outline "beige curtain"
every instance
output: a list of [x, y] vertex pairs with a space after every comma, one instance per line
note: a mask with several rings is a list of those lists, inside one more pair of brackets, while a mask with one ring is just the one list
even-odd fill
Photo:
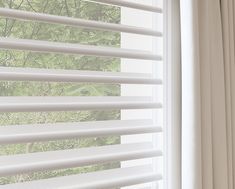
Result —
[[235, 63], [234, 59], [235, 27], [235, 6], [234, 0], [181, 0], [181, 18], [182, 72], [182, 189], [235, 189], [235, 91]]
[[223, 37], [223, 45], [225, 77], [225, 83], [226, 105], [226, 118], [227, 138], [228, 160], [228, 189], [235, 189], [235, 4], [234, 0], [221, 0], [222, 25]]

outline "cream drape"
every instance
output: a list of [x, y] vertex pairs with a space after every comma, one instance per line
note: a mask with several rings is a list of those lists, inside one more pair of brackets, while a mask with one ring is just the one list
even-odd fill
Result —
[[181, 29], [182, 63], [182, 189], [235, 189], [235, 183], [235, 119], [235, 75], [234, 46], [235, 32], [234, 28], [235, 22], [235, 6], [234, 0], [181, 0]]
[[228, 189], [235, 189], [235, 4], [234, 0], [221, 0], [222, 23], [223, 39], [224, 66], [225, 70], [225, 83], [226, 105], [226, 118], [227, 138], [228, 160]]

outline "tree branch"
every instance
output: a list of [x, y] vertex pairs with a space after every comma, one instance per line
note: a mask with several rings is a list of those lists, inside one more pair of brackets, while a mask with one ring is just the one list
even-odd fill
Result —
[[31, 9], [35, 12], [36, 12], [38, 11], [34, 9], [34, 8], [28, 0], [27, 1], [27, 2]]
[[69, 16], [71, 16], [67, 2], [67, 0], [64, 0], [67, 14]]

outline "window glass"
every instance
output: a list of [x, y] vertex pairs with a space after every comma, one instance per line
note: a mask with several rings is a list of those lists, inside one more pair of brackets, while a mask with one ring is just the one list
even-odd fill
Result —
[[[86, 44], [104, 46], [120, 47], [120, 33], [115, 32], [99, 31], [72, 27], [56, 24], [50, 24], [31, 21], [16, 20], [0, 17], [0, 36], [14, 38], [40, 40], [60, 42]], [[25, 51], [9, 50], [0, 50], [0, 66], [28, 68], [60, 69], [75, 70], [110, 71], [116, 72], [120, 71], [120, 59], [116, 58], [104, 58], [91, 56], [73, 55], [66, 55], [50, 53], [41, 53]], [[94, 20], [112, 23], [120, 23], [120, 8], [112, 6], [103, 5], [80, 0], [65, 0], [61, 1], [55, 0], [0, 0], [0, 7], [3, 7], [64, 16], [74, 17], [83, 19]], [[6, 82], [0, 81], [0, 95], [3, 96], [120, 96], [120, 85], [99, 84], [40, 82]], [[13, 125], [32, 124], [38, 124], [62, 122], [97, 121], [98, 120], [116, 120], [120, 119], [120, 111], [98, 111], [60, 112], [15, 113], [0, 113], [0, 126]], [[94, 146], [110, 145], [120, 143], [120, 137], [102, 137], [84, 138], [56, 141], [9, 145], [0, 145], [0, 155], [20, 154], [47, 151], [71, 149]], [[61, 170], [42, 172], [20, 175], [4, 178], [0, 178], [0, 184], [4, 184], [49, 178], [54, 177], [120, 167], [119, 162], [114, 162], [107, 164], [97, 165]]]

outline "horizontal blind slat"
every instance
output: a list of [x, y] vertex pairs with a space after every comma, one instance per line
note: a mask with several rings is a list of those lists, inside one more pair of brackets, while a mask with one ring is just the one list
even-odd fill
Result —
[[162, 175], [154, 172], [152, 167], [154, 165], [147, 165], [143, 166], [139, 166], [126, 168], [121, 168], [102, 171], [77, 175], [74, 175], [54, 178], [41, 180], [22, 183], [12, 184], [1, 186], [2, 189], [56, 189], [60, 188], [73, 189], [109, 189], [115, 187], [119, 187], [126, 186], [151, 182], [162, 180]]
[[151, 74], [147, 74], [135, 73], [137, 74], [129, 73], [108, 72], [88, 71], [63, 70], [42, 69], [22, 68], [0, 67], [0, 80], [11, 81], [37, 81], [60, 82], [86, 82], [103, 83], [107, 83], [130, 84], [153, 84], [158, 85], [162, 84], [162, 80], [153, 78]]
[[153, 12], [160, 13], [164, 12], [162, 10], [162, 8], [152, 5], [149, 5], [137, 3], [124, 0], [89, 0], [91, 1], [99, 3], [104, 3], [106, 4], [119, 6], [124, 7], [137, 9]]
[[[4, 156], [0, 156], [0, 176], [9, 176], [18, 174], [49, 170], [63, 169], [109, 162], [134, 160], [138, 159], [159, 157], [163, 154], [161, 150], [156, 149], [152, 142], [146, 143], [122, 144], [115, 145], [58, 151], [42, 152]], [[162, 132], [162, 128], [153, 123], [149, 124], [150, 120], [123, 120], [121, 121], [89, 122], [83, 123], [62, 123], [14, 126], [5, 126], [0, 128], [0, 144], [6, 144], [42, 141], [62, 139], [70, 139], [76, 137], [89, 137], [100, 136], [137, 134]], [[0, 112], [24, 112], [47, 111], [68, 111], [91, 110], [128, 109], [143, 109], [162, 108], [162, 103], [156, 102], [151, 98], [141, 97], [0, 97]], [[162, 180], [162, 175], [158, 174], [153, 169], [153, 165], [128, 168], [123, 168], [57, 178], [21, 183], [6, 185], [0, 187], [4, 189], [44, 189], [47, 187], [51, 189], [65, 188], [68, 189], [108, 189], [111, 187], [120, 187]], [[149, 74], [113, 73], [76, 71], [36, 69], [24, 68], [0, 68], [0, 80], [11, 81], [74, 82], [112, 83], [123, 84], [162, 84], [162, 80], [153, 77]], [[162, 55], [158, 55], [151, 52], [136, 50], [65, 43], [34, 40], [4, 38], [0, 36], [0, 49], [19, 50], [52, 53], [111, 57], [163, 61]], [[4, 8], [0, 8], [0, 15], [9, 18], [35, 21], [79, 27], [137, 34], [148, 35], [158, 37], [162, 37], [162, 32], [150, 29], [119, 24], [106, 23], [75, 18], [8, 9]], [[126, 7], [158, 13], [162, 13], [162, 8], [123, 0], [91, 0], [100, 3]]]
[[66, 54], [76, 54], [91, 55], [95, 56], [114, 57], [122, 58], [137, 59], [152, 60], [156, 60], [160, 61], [162, 60], [162, 56], [153, 54], [145, 51], [133, 50], [127, 49], [123, 49], [111, 47], [105, 47], [86, 45], [81, 45], [68, 43], [52, 42], [36, 40], [17, 39], [7, 38], [0, 37], [0, 48], [5, 49], [26, 50], [28, 51], [43, 52], [59, 53]]
[[58, 151], [42, 152], [9, 156], [0, 156], [0, 176], [14, 175], [16, 174], [34, 172], [40, 171], [62, 169], [95, 164], [99, 163], [103, 163], [115, 161], [120, 161], [136, 159], [147, 158], [159, 156], [162, 156], [162, 151], [158, 150], [154, 148], [152, 142], [148, 142], [144, 143], [137, 143], [129, 144], [113, 145], [98, 147], [94, 147], [78, 149]]
[[162, 127], [153, 124], [150, 120], [117, 120], [115, 121], [99, 121], [85, 122], [65, 123], [45, 124], [23, 125], [8, 126], [4, 126], [0, 127], [0, 144], [26, 143], [29, 142], [44, 141], [64, 139], [69, 139], [81, 137], [94, 137], [98, 136], [119, 135], [126, 135], [148, 133], [162, 132]]
[[69, 26], [81, 27], [94, 29], [111, 31], [122, 32], [137, 34], [149, 35], [151, 36], [162, 37], [162, 32], [157, 31], [150, 29], [131, 26], [119, 24], [107, 23], [95, 21], [86, 20], [77, 18], [74, 18], [62, 16], [58, 16], [47, 14], [38, 13], [26, 11], [4, 8], [0, 8], [0, 16], [3, 16], [9, 18], [20, 19], [27, 20], [44, 22], [48, 23], [61, 24]]
[[68, 111], [89, 110], [93, 110], [126, 109], [149, 109], [162, 108], [162, 103], [152, 101], [152, 98], [144, 97], [109, 97], [0, 97], [0, 112], [27, 112], [50, 111]]

